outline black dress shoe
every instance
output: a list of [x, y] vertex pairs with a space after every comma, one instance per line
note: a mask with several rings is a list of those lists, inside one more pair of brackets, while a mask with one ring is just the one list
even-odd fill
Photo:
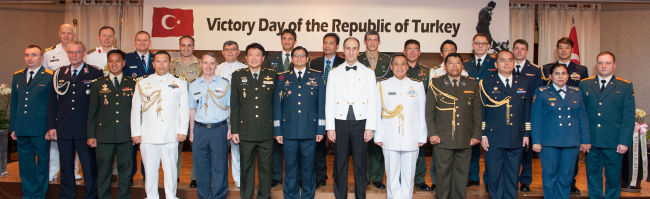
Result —
[[321, 179], [317, 179], [316, 182], [316, 188], [321, 188], [319, 187], [324, 186], [326, 185], [326, 181]]
[[432, 184], [431, 187], [431, 191], [435, 191], [436, 189], [436, 184]]
[[429, 191], [432, 189], [424, 182], [417, 184], [414, 186], [416, 187], [422, 191]]
[[488, 186], [486, 184], [485, 188], [485, 192], [488, 193], [489, 193]]
[[383, 182], [379, 181], [380, 182], [373, 182], [372, 184], [378, 189], [386, 189], [385, 183], [384, 185]]
[[528, 184], [522, 183], [520, 187], [520, 191], [525, 192], [530, 192], [530, 188]]
[[271, 187], [273, 187], [277, 186], [277, 185], [282, 183], [282, 181], [280, 180], [273, 179], [272, 182]]
[[574, 185], [572, 186], [571, 187], [571, 192], [569, 193], [574, 194], [581, 194], [581, 191]]
[[111, 182], [113, 182], [117, 181], [117, 175], [112, 175], [111, 180]]
[[478, 185], [480, 185], [480, 182], [471, 180], [468, 180], [467, 183], [467, 187]]
[[302, 188], [302, 180], [299, 180], [298, 183], [299, 188]]
[[196, 188], [197, 187], [197, 183], [196, 180], [191, 180], [190, 187], [191, 188]]

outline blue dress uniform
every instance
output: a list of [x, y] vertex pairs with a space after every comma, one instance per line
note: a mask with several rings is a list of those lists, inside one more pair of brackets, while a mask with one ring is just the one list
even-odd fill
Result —
[[[274, 92], [273, 99], [274, 136], [283, 136], [283, 151], [285, 162], [285, 171], [286, 175], [284, 183], [284, 198], [314, 198], [315, 192], [315, 175], [314, 168], [316, 145], [315, 139], [317, 135], [325, 135], [325, 88], [323, 84], [321, 72], [313, 69], [307, 69], [299, 82], [297, 74], [292, 70], [279, 73]], [[298, 187], [298, 169], [302, 169], [302, 193]], [[321, 142], [325, 142], [324, 138]]]
[[535, 90], [534, 94], [531, 116], [531, 128], [532, 144], [541, 144], [542, 148], [539, 154], [542, 165], [543, 190], [545, 198], [569, 198], [571, 185], [570, 184], [577, 157], [580, 150], [579, 148], [580, 144], [587, 144], [591, 143], [589, 132], [589, 124], [581, 91], [576, 87], [568, 86], [565, 97], [563, 99], [554, 85], [550, 85], [541, 87]]
[[227, 138], [228, 127], [227, 122], [229, 115], [228, 110], [230, 106], [230, 84], [227, 79], [215, 75], [209, 83], [201, 76], [190, 83], [188, 94], [189, 94], [189, 107], [196, 110], [194, 117], [194, 121], [193, 129], [194, 135], [192, 148], [193, 152], [194, 166], [197, 173], [202, 174], [196, 176], [197, 184], [197, 193], [199, 198], [225, 198], [227, 193], [228, 185], [228, 146], [229, 142]]
[[103, 76], [102, 68], [82, 63], [78, 69], [76, 77], [72, 78], [75, 69], [70, 65], [61, 67], [54, 72], [53, 83], [49, 96], [47, 126], [48, 129], [56, 129], [57, 133], [57, 138], [60, 155], [61, 173], [61, 187], [60, 198], [74, 198], [76, 194], [76, 188], [74, 174], [74, 166], [75, 152], [78, 154], [83, 171], [85, 189], [84, 198], [97, 198], [97, 168], [95, 151], [86, 144], [87, 140], [87, 120], [89, 111], [90, 87], [93, 80]]
[[[483, 105], [483, 122], [482, 135], [488, 138], [489, 147], [485, 154], [486, 171], [489, 175], [488, 180], [488, 187], [491, 198], [517, 198], [518, 189], [517, 181], [524, 137], [530, 137], [530, 110], [532, 102], [527, 79], [512, 75], [504, 82], [500, 74], [495, 76], [487, 77], [480, 82]], [[507, 82], [511, 85], [509, 90], [505, 85]]]
[[[475, 78], [477, 82], [478, 81], [490, 76], [497, 74], [497, 70], [495, 66], [495, 59], [488, 54], [486, 54], [484, 60], [482, 60], [481, 67], [477, 71], [477, 57], [467, 60], [463, 63], [465, 72], [466, 70], [469, 77]], [[480, 152], [481, 144], [478, 144], [472, 147], [472, 154], [469, 173], [468, 179], [470, 180], [479, 182], [480, 180], [479, 175], [480, 171], [480, 167], [479, 163], [480, 159]], [[487, 184], [488, 172], [483, 172], [483, 182]]]
[[[125, 65], [123, 68], [123, 75], [132, 77], [134, 79], [147, 75], [155, 74], [155, 70], [153, 66], [154, 58], [154, 54], [149, 51], [147, 55], [149, 56], [146, 68], [142, 59], [136, 50], [135, 52], [125, 54]], [[137, 172], [137, 157], [138, 145], [134, 145], [133, 156], [133, 166], [132, 170], [131, 179], [134, 177]], [[144, 180], [145, 178], [145, 174], [144, 165], [141, 160], [141, 172]]]
[[40, 68], [34, 71], [33, 78], [28, 85], [27, 81], [30, 75], [27, 69], [20, 70], [14, 73], [11, 88], [10, 116], [9, 131], [14, 131], [17, 138], [17, 146], [19, 162], [19, 168], [22, 185], [22, 190], [23, 198], [45, 198], [49, 183], [48, 178], [50, 145], [50, 141], [45, 139], [45, 135], [47, 131], [47, 118], [48, 100], [52, 79], [52, 71], [41, 66]]
[[[519, 77], [524, 78], [528, 80], [529, 87], [528, 91], [530, 95], [538, 88], [544, 85], [542, 78], [542, 68], [539, 66], [530, 62], [529, 60], [525, 60], [520, 72]], [[518, 181], [520, 183], [530, 185], [532, 182], [532, 167], [533, 151], [530, 146], [529, 149], [524, 151], [521, 161], [521, 167]], [[513, 74], [515, 73], [513, 70]]]
[[[597, 76], [584, 79], [580, 84], [580, 88], [583, 92], [583, 98], [585, 102], [587, 113], [590, 123], [589, 127], [592, 147], [589, 153], [586, 154], [588, 188], [590, 198], [603, 198], [603, 167], [605, 167], [606, 191], [604, 198], [620, 198], [621, 190], [621, 175], [623, 155], [616, 152], [618, 145], [624, 145], [630, 147], [628, 151], [632, 151], [632, 141], [635, 122], [635, 100], [633, 94], [633, 85], [628, 81], [618, 77], [612, 76], [609, 81], [604, 80]], [[606, 81], [605, 87], [601, 94], [601, 81]]]

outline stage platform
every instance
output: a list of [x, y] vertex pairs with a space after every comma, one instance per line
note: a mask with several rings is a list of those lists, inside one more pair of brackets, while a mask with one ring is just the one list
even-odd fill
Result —
[[[18, 167], [19, 161], [8, 164], [9, 176], [0, 178], [0, 198], [21, 198], [21, 184], [19, 176]], [[191, 156], [191, 152], [183, 152], [182, 155], [183, 160], [182, 165], [180, 182], [178, 186], [177, 197], [183, 199], [193, 199], [197, 198], [196, 189], [189, 187], [190, 181], [190, 168], [192, 163]], [[519, 192], [519, 198], [532, 199], [543, 198], [541, 175], [541, 168], [539, 159], [535, 159], [533, 163], [533, 183], [531, 186], [531, 193]], [[577, 186], [583, 193], [579, 195], [572, 195], [572, 198], [588, 198], [586, 177], [585, 172], [585, 166], [583, 162], [580, 165], [580, 172], [577, 178]], [[491, 197], [486, 192], [482, 182], [481, 185], [477, 186], [468, 187], [467, 194], [467, 199], [486, 199]], [[316, 190], [316, 199], [325, 199], [334, 198], [333, 179], [330, 177], [327, 181], [327, 185]], [[135, 181], [132, 190], [132, 198], [136, 199], [145, 198], [144, 184], [141, 174], [138, 172], [134, 179]], [[643, 181], [641, 191], [637, 193], [631, 193], [623, 192], [620, 198], [650, 198], [650, 183]], [[380, 190], [376, 189], [371, 185], [366, 188], [367, 198], [386, 198], [386, 190]], [[231, 199], [240, 198], [240, 194], [239, 189], [235, 185], [230, 172], [229, 173], [229, 190], [227, 198]], [[58, 178], [50, 183], [47, 198], [58, 198], [60, 189]], [[413, 196], [414, 199], [430, 199], [435, 198], [434, 191], [420, 191], [416, 189]], [[272, 189], [271, 198], [283, 198], [283, 185], [278, 185]], [[348, 198], [354, 198], [353, 172], [350, 168], [349, 175], [349, 193]], [[81, 198], [84, 191], [84, 184], [83, 180], [77, 180], [77, 198]], [[162, 170], [160, 170], [160, 174], [159, 188], [160, 198], [164, 198]], [[333, 161], [333, 156], [328, 156], [328, 173], [331, 177]], [[114, 199], [117, 194], [117, 185], [114, 181], [112, 190]], [[426, 183], [431, 185], [429, 173], [427, 170]], [[426, 157], [427, 168], [429, 169], [430, 157]], [[483, 172], [483, 163], [481, 158], [481, 166]]]

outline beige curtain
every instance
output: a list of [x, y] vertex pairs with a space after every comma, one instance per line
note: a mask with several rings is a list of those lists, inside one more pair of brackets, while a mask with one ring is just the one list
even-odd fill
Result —
[[588, 68], [591, 76], [594, 72], [591, 70], [596, 63], [596, 57], [600, 50], [600, 15], [601, 4], [579, 5], [576, 7], [570, 7], [561, 4], [555, 5], [546, 4], [539, 6], [539, 14], [538, 18], [539, 24], [539, 50], [538, 54], [539, 64], [545, 64], [557, 61], [559, 59], [556, 50], [556, 41], [563, 37], [568, 37], [572, 27], [573, 19], [575, 19], [576, 30], [577, 34], [580, 53], [580, 63]]
[[135, 37], [136, 33], [142, 30], [142, 18], [143, 9], [141, 1], [139, 2], [141, 3], [133, 4], [125, 2], [122, 8], [122, 13], [123, 19], [121, 29], [121, 34], [123, 39], [121, 41], [121, 49], [125, 52], [129, 53], [135, 51], [134, 40], [135, 42]]
[[535, 34], [534, 30], [535, 24], [535, 4], [510, 4], [510, 44], [509, 49], [513, 50], [514, 41], [519, 39], [523, 39], [527, 41], [529, 46], [528, 49], [529, 51], [526, 57], [529, 61], [533, 62], [534, 53], [534, 42]]
[[[74, 4], [70, 3], [65, 5], [65, 23], [74, 24], [74, 20], [77, 20], [76, 28], [77, 38], [75, 39], [84, 43], [87, 49], [90, 49], [101, 46], [98, 39], [99, 29], [104, 26], [108, 26], [113, 27], [116, 31], [116, 41], [119, 41], [120, 35], [119, 33], [118, 35], [120, 15], [119, 16], [120, 5], [113, 3], [99, 3], [93, 2], [89, 3], [83, 2]], [[119, 47], [117, 42], [113, 45]]]

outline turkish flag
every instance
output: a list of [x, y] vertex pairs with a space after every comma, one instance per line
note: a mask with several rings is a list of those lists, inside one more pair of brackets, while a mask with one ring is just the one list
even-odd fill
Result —
[[575, 21], [573, 18], [573, 24], [570, 33], [569, 37], [574, 43], [573, 51], [571, 57], [572, 61], [578, 64], [580, 64], [579, 51], [577, 33], [575, 25]]
[[160, 8], [154, 7], [153, 15], [152, 32], [152, 37], [180, 37], [185, 35], [194, 36], [193, 23], [193, 10], [174, 9], [166, 8]]

